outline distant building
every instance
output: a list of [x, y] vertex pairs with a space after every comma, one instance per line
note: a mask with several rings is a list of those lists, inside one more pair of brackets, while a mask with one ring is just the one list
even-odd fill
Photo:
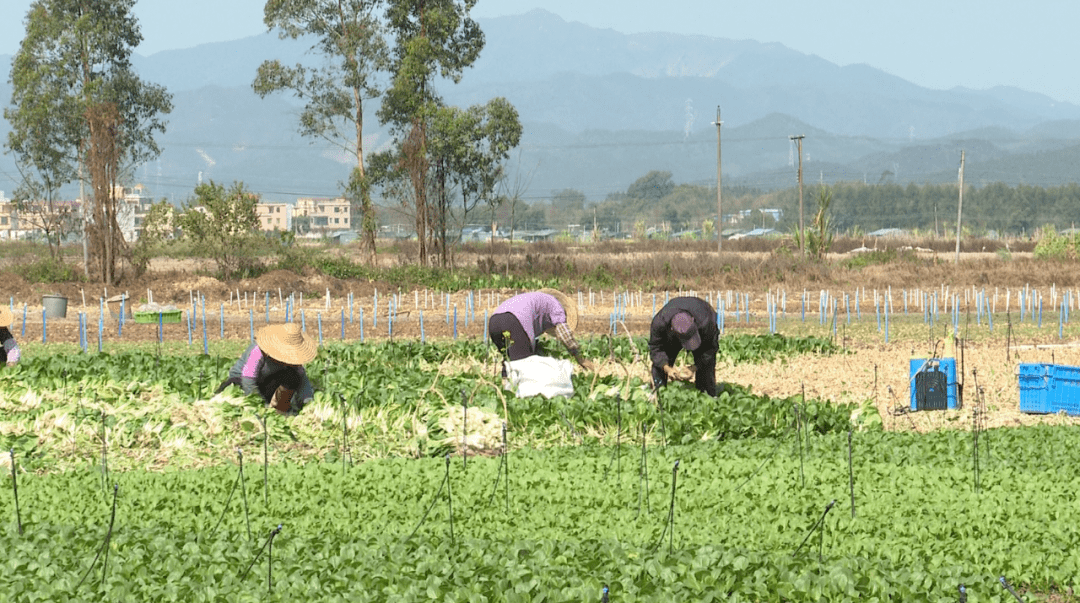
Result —
[[543, 229], [541, 230], [532, 230], [516, 232], [514, 235], [516, 239], [527, 242], [548, 241], [554, 240], [554, 239], [559, 233], [554, 229]]
[[[724, 223], [731, 224], [736, 224], [743, 220], [751, 218], [755, 210], [751, 209], [744, 209], [732, 214], [725, 215]], [[774, 222], [780, 222], [783, 217], [783, 209], [777, 208], [761, 208], [756, 210], [762, 214], [771, 217]]]
[[352, 229], [350, 204], [348, 200], [340, 198], [298, 198], [294, 208], [294, 217], [307, 217], [310, 230], [309, 236], [322, 237], [327, 237], [338, 231]]
[[897, 228], [883, 228], [867, 233], [867, 236], [878, 237], [899, 237], [907, 234], [904, 230]]
[[0, 240], [7, 240], [12, 238], [12, 231], [16, 226], [15, 219], [16, 217], [14, 204], [4, 196], [4, 191], [0, 191]]
[[729, 238], [732, 240], [737, 240], [742, 238], [765, 237], [773, 236], [779, 234], [775, 229], [769, 228], [756, 228], [746, 232], [733, 235]]
[[492, 235], [491, 228], [482, 226], [465, 226], [461, 232], [461, 242], [490, 242]]
[[293, 215], [294, 209], [292, 205], [285, 203], [275, 203], [259, 202], [256, 206], [256, 213], [259, 219], [260, 225], [260, 230], [267, 232], [282, 231], [293, 231]]
[[356, 231], [349, 230], [334, 232], [329, 239], [338, 244], [347, 244], [355, 242], [360, 237]]
[[142, 184], [137, 184], [132, 187], [117, 186], [114, 190], [114, 196], [118, 202], [117, 207], [117, 223], [125, 240], [129, 242], [136, 242], [142, 234], [142, 222], [154, 201]]
[[44, 237], [47, 231], [54, 234], [63, 232], [65, 238], [72, 237], [81, 211], [79, 200], [58, 200], [50, 203], [43, 201], [28, 201], [20, 204], [10, 201], [0, 204], [0, 230], [5, 234], [0, 234], [0, 238], [13, 239], [22, 239]]

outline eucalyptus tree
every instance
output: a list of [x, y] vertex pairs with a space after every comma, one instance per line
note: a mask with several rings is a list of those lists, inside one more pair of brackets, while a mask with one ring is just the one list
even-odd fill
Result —
[[441, 107], [437, 109], [430, 124], [429, 153], [431, 158], [434, 201], [432, 220], [433, 237], [443, 267], [449, 263], [448, 227], [453, 216], [453, 202], [460, 197], [459, 226], [463, 226], [469, 213], [481, 202], [491, 205], [497, 204], [496, 187], [505, 176], [503, 165], [511, 150], [519, 144], [522, 130], [517, 111], [505, 98], [498, 97], [483, 105], [474, 105], [466, 109], [454, 107]]
[[84, 210], [93, 258], [102, 282], [115, 283], [118, 279], [117, 265], [126, 247], [117, 222], [117, 185], [125, 172], [161, 154], [154, 136], [164, 131], [166, 125], [161, 116], [172, 112], [171, 97], [162, 86], [144, 82], [133, 72], [129, 57], [142, 38], [137, 20], [131, 13], [135, 0], [34, 0], [25, 19], [26, 33], [13, 59], [10, 80], [12, 87], [11, 106], [3, 111], [12, 128], [5, 145], [22, 167], [24, 192], [52, 196], [62, 186], [78, 178], [89, 178], [94, 193], [89, 212]]
[[379, 96], [379, 74], [387, 68], [390, 56], [379, 14], [383, 0], [269, 0], [264, 7], [264, 22], [270, 30], [277, 30], [280, 38], [310, 39], [312, 44], [308, 52], [323, 57], [318, 66], [284, 65], [278, 60], [264, 61], [258, 69], [252, 88], [262, 97], [279, 92], [289, 92], [306, 103], [299, 117], [299, 131], [303, 136], [327, 141], [355, 157], [355, 163], [344, 186], [355, 219], [360, 218], [363, 244], [369, 262], [374, 261], [376, 222], [365, 165], [363, 142], [364, 128], [363, 102]]
[[465, 69], [474, 63], [484, 45], [484, 36], [479, 26], [469, 15], [477, 0], [389, 0], [384, 19], [394, 40], [389, 68], [390, 80], [378, 112], [379, 121], [388, 125], [395, 139], [393, 148], [378, 160], [381, 172], [380, 181], [397, 193], [413, 214], [419, 245], [419, 262], [428, 265], [428, 237], [432, 231], [432, 217], [429, 206], [432, 159], [429, 153], [429, 128], [443, 102], [434, 85], [436, 77], [458, 84]]

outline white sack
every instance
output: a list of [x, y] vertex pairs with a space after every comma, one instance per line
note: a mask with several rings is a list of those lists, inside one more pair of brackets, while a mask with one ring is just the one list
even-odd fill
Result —
[[574, 366], [569, 360], [534, 355], [523, 359], [505, 362], [509, 389], [514, 390], [518, 398], [542, 395], [547, 398], [558, 396], [571, 396], [574, 392], [571, 377]]

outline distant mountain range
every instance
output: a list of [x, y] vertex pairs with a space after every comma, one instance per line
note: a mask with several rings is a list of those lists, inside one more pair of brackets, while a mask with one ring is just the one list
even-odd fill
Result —
[[[526, 131], [511, 164], [511, 173], [528, 183], [527, 199], [548, 199], [554, 191], [573, 187], [594, 201], [621, 190], [650, 170], [670, 170], [676, 181], [715, 185], [717, 141], [716, 108], [722, 106], [723, 183], [771, 189], [795, 186], [797, 160], [789, 135], [804, 135], [804, 180], [809, 181], [955, 182], [961, 149], [966, 151], [965, 181], [976, 185], [996, 181], [1051, 186], [1080, 180], [1080, 107], [1014, 88], [929, 90], [866, 65], [842, 66], [774, 44], [659, 33], [628, 35], [569, 22], [539, 9], [523, 15], [479, 20], [488, 41], [480, 58], [459, 85], [439, 85], [448, 104], [467, 105], [505, 95], [518, 109]], [[260, 61], [276, 57], [288, 63], [318, 59], [305, 54], [306, 44], [266, 35], [135, 57], [135, 67], [144, 79], [165, 85], [176, 96], [160, 159], [137, 169], [135, 180], [146, 185], [155, 197], [185, 200], [201, 177], [227, 183], [240, 180], [269, 199], [335, 195], [348, 172], [348, 158], [338, 150], [296, 135], [296, 102], [286, 96], [260, 100], [249, 87]], [[378, 101], [370, 101], [366, 111], [369, 149], [389, 142], [374, 116]], [[15, 163], [6, 155], [0, 158], [0, 191], [15, 188]], [[0, 56], [0, 105], [10, 100], [10, 56]], [[10, 126], [0, 119], [0, 136], [5, 138]]]

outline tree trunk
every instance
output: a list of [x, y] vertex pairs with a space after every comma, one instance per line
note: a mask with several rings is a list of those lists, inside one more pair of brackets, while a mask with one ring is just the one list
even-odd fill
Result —
[[93, 193], [94, 221], [92, 246], [99, 258], [102, 283], [113, 284], [117, 283], [116, 263], [123, 245], [123, 240], [117, 221], [117, 202], [115, 198], [115, 188], [118, 177], [120, 120], [116, 106], [110, 103], [102, 103], [89, 108], [85, 114], [89, 128], [88, 150], [86, 154]]
[[403, 146], [403, 156], [412, 186], [414, 195], [415, 225], [418, 244], [418, 253], [420, 266], [429, 266], [428, 249], [429, 223], [427, 193], [427, 181], [428, 163], [426, 155], [426, 128], [421, 118], [417, 118], [414, 122], [408, 138]]
[[[362, 98], [360, 89], [353, 88], [354, 103], [356, 108], [356, 157], [358, 174], [360, 181], [360, 200], [359, 211], [360, 217], [361, 246], [369, 265], [376, 266], [376, 237], [377, 225], [365, 173], [363, 149], [362, 145], [363, 127]], [[352, 217], [354, 230], [357, 216]]]

